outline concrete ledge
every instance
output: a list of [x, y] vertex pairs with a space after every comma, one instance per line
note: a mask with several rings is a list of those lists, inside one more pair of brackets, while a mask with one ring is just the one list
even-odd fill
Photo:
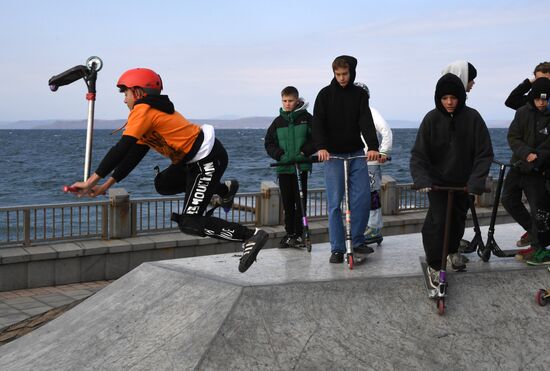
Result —
[[[100, 280], [111, 280], [119, 277], [145, 262], [236, 252], [241, 253], [241, 243], [231, 243], [209, 238], [201, 238], [182, 234], [178, 231], [122, 239], [104, 240], [90, 240], [74, 242], [63, 242], [54, 244], [0, 249], [0, 291], [30, 288]], [[426, 210], [384, 216], [384, 224], [383, 235], [388, 236], [421, 232]], [[310, 221], [311, 238], [313, 243], [323, 243], [328, 241], [328, 220]], [[261, 227], [271, 236], [264, 248], [276, 248], [285, 233], [283, 225]], [[492, 211], [487, 208], [477, 208], [478, 216], [481, 225], [488, 225]], [[509, 223], [513, 221], [503, 209], [498, 212], [497, 223]], [[472, 226], [471, 219], [466, 224]]]

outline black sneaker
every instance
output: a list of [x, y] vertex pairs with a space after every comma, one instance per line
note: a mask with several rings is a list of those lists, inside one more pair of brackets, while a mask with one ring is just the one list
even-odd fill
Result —
[[464, 256], [459, 253], [450, 253], [452, 254], [448, 254], [447, 258], [448, 264], [451, 264], [453, 270], [457, 272], [461, 272], [466, 270], [466, 263], [465, 256]]
[[256, 259], [259, 252], [265, 244], [268, 238], [268, 233], [260, 229], [256, 229], [254, 235], [243, 243], [243, 254], [240, 260], [239, 266], [239, 270], [242, 274], [249, 268]]
[[287, 234], [281, 240], [279, 244], [279, 248], [289, 248], [292, 238], [291, 236]]
[[369, 254], [374, 253], [374, 249], [365, 243], [362, 244], [357, 246], [353, 248], [353, 251], [362, 254]]
[[234, 198], [239, 188], [239, 184], [238, 181], [233, 179], [234, 180], [229, 180], [224, 183], [227, 187], [228, 188], [228, 192], [225, 197], [221, 198], [220, 201], [220, 205], [227, 213], [233, 206]]
[[335, 264], [339, 263], [343, 263], [344, 259], [344, 253], [340, 252], [332, 252], [329, 262]]
[[303, 239], [301, 235], [294, 235], [291, 239], [289, 245], [290, 247], [294, 248], [301, 249], [305, 247], [305, 244]]

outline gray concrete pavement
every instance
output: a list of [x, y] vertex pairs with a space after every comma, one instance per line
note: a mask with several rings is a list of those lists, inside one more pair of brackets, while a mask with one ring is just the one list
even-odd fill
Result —
[[[488, 263], [481, 262], [473, 253], [466, 273], [449, 274], [449, 294], [445, 316], [438, 316], [434, 302], [427, 298], [418, 258], [423, 255], [420, 234], [387, 237], [365, 264], [357, 266], [352, 272], [343, 264], [328, 264], [329, 244], [314, 245], [311, 255], [304, 251], [272, 249], [261, 252], [256, 263], [244, 275], [237, 272], [238, 256], [228, 254], [146, 263], [114, 282], [63, 315], [35, 331], [0, 348], [0, 364], [3, 370], [39, 369], [46, 370], [103, 369], [107, 370], [256, 369], [282, 370], [361, 369], [547, 369], [550, 361], [547, 350], [550, 346], [548, 308], [536, 305], [533, 294], [540, 287], [550, 287], [550, 273], [545, 269], [529, 267], [513, 259], [492, 258]], [[522, 231], [515, 225], [497, 225], [497, 239], [501, 248], [512, 247]]]
[[92, 282], [31, 289], [18, 290], [6, 292], [0, 292], [0, 330], [21, 321], [50, 310], [90, 296], [104, 287], [109, 284], [109, 280]]

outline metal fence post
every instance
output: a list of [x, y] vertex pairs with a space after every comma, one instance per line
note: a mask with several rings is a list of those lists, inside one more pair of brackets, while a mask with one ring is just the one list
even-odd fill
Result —
[[102, 214], [101, 223], [101, 237], [103, 240], [107, 240], [109, 238], [108, 234], [109, 226], [109, 206], [105, 204], [101, 206], [101, 216]]
[[30, 229], [30, 211], [31, 210], [27, 209], [23, 211], [23, 226], [24, 238], [23, 245], [28, 246], [31, 244], [30, 237], [31, 232]]

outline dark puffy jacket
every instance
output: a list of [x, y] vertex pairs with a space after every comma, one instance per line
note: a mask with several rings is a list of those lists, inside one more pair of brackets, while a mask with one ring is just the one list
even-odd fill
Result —
[[[268, 155], [279, 162], [289, 162], [303, 160], [307, 157], [315, 153], [316, 149], [312, 141], [311, 130], [312, 116], [306, 111], [307, 103], [292, 112], [280, 111], [280, 115], [272, 122], [266, 134], [264, 144]], [[277, 166], [277, 172], [284, 174], [294, 174], [295, 170], [294, 166]], [[300, 165], [300, 170], [305, 171], [311, 170], [311, 164], [305, 163]]]
[[[507, 137], [509, 145], [513, 152], [511, 162], [518, 165], [521, 172], [527, 174], [539, 171], [550, 166], [550, 111], [546, 110], [541, 112], [537, 109], [529, 102], [517, 110], [514, 118], [509, 128]], [[536, 153], [538, 158], [533, 162], [529, 163], [525, 160], [530, 153]]]

